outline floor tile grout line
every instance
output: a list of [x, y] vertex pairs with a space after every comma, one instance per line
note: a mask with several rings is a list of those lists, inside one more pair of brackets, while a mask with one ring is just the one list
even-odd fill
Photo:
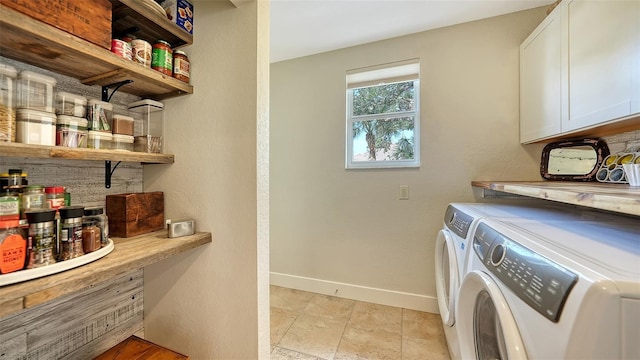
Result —
[[336, 356], [341, 344], [345, 334], [347, 326], [348, 326], [351, 321], [352, 316], [356, 306], [358, 302], [357, 300], [354, 300], [353, 307], [352, 305], [351, 311], [347, 320], [345, 324], [342, 332], [337, 346], [332, 359], [329, 360], [334, 360]]

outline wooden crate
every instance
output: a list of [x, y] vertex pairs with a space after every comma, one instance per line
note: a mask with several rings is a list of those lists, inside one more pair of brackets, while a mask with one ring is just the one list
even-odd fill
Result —
[[111, 48], [112, 5], [110, 0], [58, 0], [54, 1], [34, 0], [0, 0], [0, 4], [16, 10], [45, 23], [54, 26], [80, 38], [107, 49]]
[[110, 195], [106, 195], [106, 213], [108, 218], [110, 235], [116, 237], [130, 237], [164, 229], [165, 225], [164, 220], [164, 201], [163, 192], [149, 192], [145, 193], [130, 193]]
[[135, 336], [132, 336], [95, 358], [94, 360], [140, 360], [144, 359], [165, 360], [188, 360], [189, 357], [165, 348]]

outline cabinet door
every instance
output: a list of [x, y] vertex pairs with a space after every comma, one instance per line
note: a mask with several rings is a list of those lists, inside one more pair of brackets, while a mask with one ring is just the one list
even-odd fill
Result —
[[561, 86], [562, 59], [561, 52], [561, 12], [558, 7], [548, 16], [520, 46], [520, 142], [524, 143], [561, 133], [563, 97]]
[[577, 129], [630, 115], [639, 112], [640, 90], [639, 72], [640, 62], [640, 0], [573, 0], [567, 2], [568, 22], [568, 50], [566, 54], [569, 67], [569, 115], [562, 127], [563, 132]]

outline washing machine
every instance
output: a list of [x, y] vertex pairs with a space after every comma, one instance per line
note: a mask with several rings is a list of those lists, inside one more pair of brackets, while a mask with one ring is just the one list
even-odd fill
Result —
[[467, 359], [640, 359], [640, 245], [640, 221], [636, 218], [621, 218], [611, 221], [537, 220], [511, 219], [480, 219], [473, 232], [466, 273], [459, 290], [459, 299], [456, 306], [457, 324], [461, 358]]
[[460, 359], [460, 350], [456, 326], [456, 315], [455, 310], [460, 285], [465, 274], [467, 266], [468, 248], [475, 225], [482, 218], [508, 218], [550, 220], [564, 219], [585, 220], [609, 216], [576, 207], [555, 205], [546, 201], [526, 200], [522, 202], [500, 203], [452, 203], [448, 205], [445, 211], [443, 228], [439, 231], [436, 238], [435, 259], [436, 289], [438, 305], [449, 350], [452, 359]]

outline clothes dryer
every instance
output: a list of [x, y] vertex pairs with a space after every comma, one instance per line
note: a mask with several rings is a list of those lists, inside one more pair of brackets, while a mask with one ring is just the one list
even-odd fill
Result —
[[640, 358], [640, 264], [640, 223], [637, 218], [618, 218], [614, 221], [602, 221], [495, 219], [480, 219], [473, 233], [472, 250], [469, 254], [468, 270], [461, 285], [456, 311], [461, 357], [467, 359], [634, 359]]
[[601, 215], [570, 206], [557, 206], [545, 201], [537, 201], [527, 200], [522, 202], [502, 203], [452, 203], [447, 206], [444, 217], [443, 227], [438, 233], [436, 238], [435, 259], [436, 288], [438, 305], [451, 358], [460, 359], [459, 343], [456, 326], [456, 315], [455, 311], [459, 288], [466, 271], [468, 252], [468, 248], [475, 225], [480, 219], [489, 218], [550, 219], [570, 219], [579, 220], [592, 219]]

